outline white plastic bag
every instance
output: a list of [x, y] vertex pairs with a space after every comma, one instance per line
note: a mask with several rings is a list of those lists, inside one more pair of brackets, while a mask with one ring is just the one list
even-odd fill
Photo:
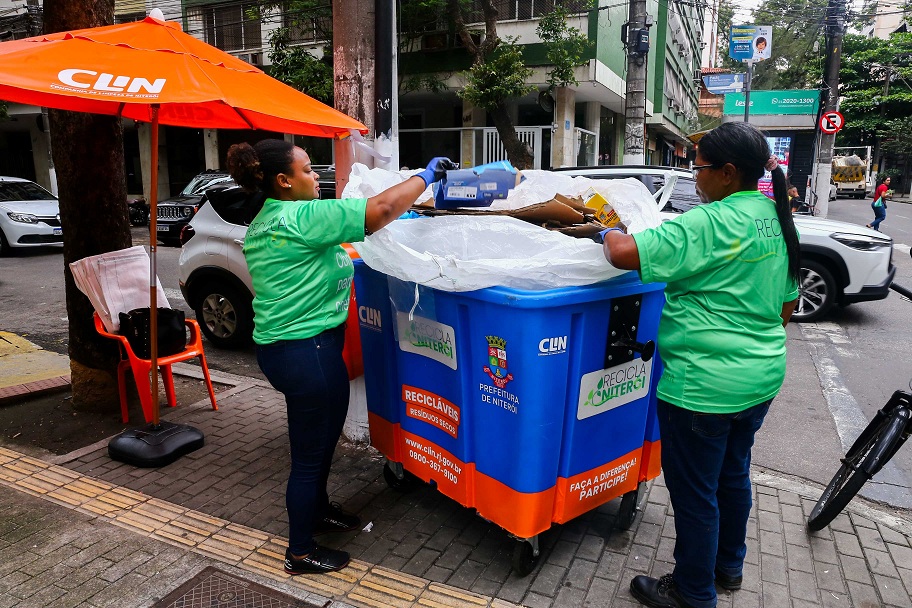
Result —
[[[520, 289], [546, 289], [589, 284], [608, 279], [626, 272], [613, 267], [605, 260], [601, 246], [588, 239], [577, 239], [507, 216], [451, 216], [396, 221], [354, 247], [371, 268], [400, 279], [448, 291], [467, 291], [499, 285]], [[571, 197], [581, 195], [589, 188], [595, 189], [610, 203], [631, 234], [659, 225], [661, 221], [655, 199], [643, 183], [633, 178], [604, 180], [575, 177], [559, 172], [531, 170], [522, 172], [526, 179], [503, 200], [494, 202], [489, 210], [516, 210], [552, 200], [558, 194]], [[415, 171], [392, 172], [355, 163], [343, 197], [370, 197], [410, 177]], [[434, 196], [429, 187], [417, 200], [424, 201]]]
[[600, 245], [588, 239], [577, 239], [506, 216], [458, 216], [457, 215], [396, 221], [361, 242], [353, 244], [367, 265], [376, 270], [400, 279], [451, 292], [468, 291], [499, 285], [517, 289], [536, 290], [585, 285], [609, 279], [627, 272], [613, 267], [605, 259]]
[[[387, 189], [406, 180], [420, 171], [415, 170], [393, 171], [377, 168], [371, 169], [360, 163], [354, 163], [348, 181], [342, 193], [342, 198], [368, 198], [374, 196]], [[419, 202], [424, 201], [433, 197], [431, 186], [428, 187], [417, 200]]]
[[[144, 247], [134, 246], [126, 249], [112, 251], [80, 259], [69, 264], [77, 286], [88, 298], [109, 332], [116, 333], [120, 329], [119, 313], [150, 306], [150, 259]], [[157, 307], [171, 308], [160, 282], [156, 277], [157, 293]]]

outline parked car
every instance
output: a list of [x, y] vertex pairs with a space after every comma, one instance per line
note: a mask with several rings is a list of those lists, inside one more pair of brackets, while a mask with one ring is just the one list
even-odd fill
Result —
[[[248, 194], [231, 180], [213, 185], [204, 192], [198, 208], [181, 234], [182, 251], [179, 260], [180, 287], [185, 300], [194, 310], [202, 331], [208, 340], [216, 346], [230, 348], [247, 344], [252, 336], [253, 326], [252, 300], [254, 292], [251, 280], [241, 248], [247, 227], [262, 206], [264, 199], [263, 194]], [[313, 166], [318, 175], [321, 199], [335, 199], [335, 166]]]
[[198, 208], [203, 194], [206, 189], [216, 184], [231, 181], [231, 177], [225, 171], [211, 170], [206, 170], [193, 178], [179, 195], [165, 200], [158, 203], [156, 216], [157, 220], [157, 239], [167, 245], [179, 245], [182, 228], [188, 224]]
[[35, 183], [28, 180], [14, 177], [0, 177], [0, 255], [9, 254], [13, 248], [52, 246], [63, 248], [63, 238], [57, 197]]
[[[879, 300], [886, 297], [896, 270], [892, 263], [893, 241], [883, 233], [858, 225], [815, 217], [795, 215], [794, 219], [800, 238], [801, 263], [799, 282], [799, 302], [792, 319], [798, 322], [812, 322], [823, 318], [835, 305], [846, 306], [855, 302]], [[596, 179], [617, 179], [631, 177], [641, 180], [654, 195], [664, 221], [670, 220], [701, 203], [695, 189], [695, 181], [689, 169], [651, 166], [598, 166], [567, 168], [557, 170]]]

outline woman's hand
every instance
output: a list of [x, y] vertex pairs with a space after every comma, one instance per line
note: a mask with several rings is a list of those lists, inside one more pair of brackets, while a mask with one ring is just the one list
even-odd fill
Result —
[[447, 170], [459, 168], [456, 163], [445, 157], [435, 157], [429, 163], [426, 169], [403, 182], [391, 187], [377, 195], [368, 199], [365, 214], [365, 230], [369, 233], [376, 232], [400, 216], [410, 208], [429, 185], [443, 178]]
[[426, 187], [441, 180], [445, 177], [446, 171], [458, 169], [459, 165], [453, 161], [446, 157], [434, 157], [428, 164], [425, 170], [416, 175], [425, 181]]
[[638, 249], [635, 241], [633, 237], [626, 234], [618, 228], [611, 228], [600, 233], [603, 237], [603, 252], [607, 260], [615, 267], [619, 269], [632, 270], [640, 270], [640, 261]]

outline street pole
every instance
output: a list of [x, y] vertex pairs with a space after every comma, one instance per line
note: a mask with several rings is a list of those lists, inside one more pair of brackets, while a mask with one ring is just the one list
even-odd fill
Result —
[[750, 60], [746, 62], [747, 66], [744, 83], [744, 100], [745, 104], [744, 113], [744, 122], [749, 124], [750, 102], [750, 96], [752, 80], [753, 66], [754, 61]]
[[399, 169], [398, 152], [398, 122], [394, 113], [398, 111], [396, 66], [397, 52], [397, 38], [395, 28], [395, 3], [391, 0], [375, 0], [376, 12], [376, 60], [375, 73], [376, 83], [374, 148], [380, 156], [375, 163], [376, 167], [395, 171]]
[[[842, 44], [845, 26], [845, 0], [829, 0], [826, 19], [827, 49], [824, 97], [821, 101], [825, 112], [837, 110], [839, 97], [838, 91]], [[828, 213], [829, 190], [832, 173], [833, 148], [835, 141], [835, 134], [821, 133], [814, 173], [814, 199], [816, 203], [816, 215], [826, 218]]]
[[[628, 23], [623, 31], [626, 35], [623, 40], [628, 54], [625, 107], [625, 131], [623, 165], [645, 165], [645, 124], [646, 102], [646, 60], [648, 52], [647, 0], [630, 0]], [[642, 39], [645, 31], [645, 41]]]

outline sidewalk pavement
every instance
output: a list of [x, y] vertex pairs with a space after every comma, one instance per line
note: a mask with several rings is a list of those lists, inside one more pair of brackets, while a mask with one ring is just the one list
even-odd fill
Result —
[[[614, 529], [618, 500], [541, 534], [542, 557], [532, 574], [523, 578], [511, 573], [512, 542], [507, 533], [427, 486], [403, 495], [388, 488], [382, 477], [383, 458], [372, 448], [347, 444], [339, 446], [330, 481], [330, 495], [365, 521], [364, 530], [325, 537], [323, 543], [350, 551], [355, 559], [344, 571], [328, 575], [289, 577], [281, 570], [287, 526], [283, 497], [288, 469], [283, 398], [263, 381], [213, 372], [213, 380], [233, 386], [219, 395], [219, 411], [212, 411], [207, 400], [166, 410], [165, 418], [197, 427], [206, 434], [206, 446], [161, 469], [137, 469], [109, 459], [105, 440], [61, 457], [34, 458], [0, 446], [0, 607], [138, 607], [186, 605], [173, 598], [190, 588], [197, 605], [230, 606], [231, 597], [264, 589], [285, 593], [284, 599], [243, 605], [351, 607], [604, 607], [631, 608], [638, 605], [628, 592], [629, 579], [638, 574], [661, 575], [671, 569], [674, 536], [672, 512], [661, 476], [650, 484], [634, 525], [625, 533]], [[912, 523], [857, 499], [827, 529], [809, 535], [803, 526], [820, 490], [773, 472], [754, 470], [755, 502], [749, 528], [743, 590], [732, 593], [719, 590], [719, 607], [912, 607]], [[40, 355], [50, 369], [61, 370], [66, 357]], [[208, 566], [220, 569], [222, 578], [206, 578], [210, 571], [182, 586]], [[199, 368], [181, 364], [174, 372], [200, 378]], [[11, 376], [0, 372], [0, 391], [9, 387]]]

